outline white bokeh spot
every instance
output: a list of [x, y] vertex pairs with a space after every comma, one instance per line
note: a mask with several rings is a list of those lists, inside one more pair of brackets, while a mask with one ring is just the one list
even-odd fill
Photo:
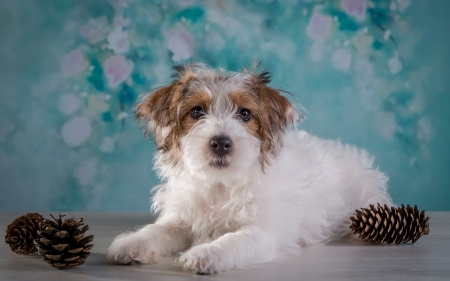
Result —
[[84, 142], [90, 137], [91, 133], [91, 127], [90, 122], [88, 118], [83, 116], [80, 116], [73, 118], [68, 121], [63, 125], [61, 133], [63, 139], [66, 144], [73, 147], [81, 145]]
[[105, 153], [110, 153], [114, 151], [115, 145], [115, 139], [111, 137], [104, 137], [100, 146], [100, 151], [104, 152]]
[[177, 61], [188, 59], [194, 54], [194, 39], [192, 35], [187, 31], [180, 28], [173, 31], [170, 36], [168, 42], [168, 49], [173, 53], [172, 60], [176, 62]]
[[113, 52], [117, 54], [121, 54], [126, 53], [129, 49], [130, 44], [129, 41], [128, 36], [128, 32], [122, 29], [122, 27], [117, 27], [108, 35], [107, 39], [108, 43], [108, 48], [112, 50]]
[[78, 110], [81, 104], [80, 98], [75, 94], [72, 93], [68, 93], [63, 95], [59, 98], [58, 104], [58, 108], [61, 112], [62, 113], [67, 116], [70, 115]]
[[344, 72], [348, 70], [351, 64], [352, 56], [349, 50], [344, 48], [340, 48], [335, 51], [334, 52], [332, 56], [332, 64], [334, 68], [335, 69], [339, 71], [344, 71]]
[[380, 134], [385, 141], [391, 142], [394, 136], [394, 135], [396, 128], [396, 122], [394, 114], [391, 112], [377, 112], [374, 119], [376, 131]]
[[323, 60], [324, 54], [323, 56], [324, 51], [324, 47], [325, 47], [323, 42], [317, 41], [319, 42], [316, 42], [312, 45], [311, 46], [309, 54], [311, 61], [315, 62], [319, 62]]
[[80, 185], [84, 186], [92, 182], [95, 177], [97, 174], [97, 166], [98, 164], [96, 159], [88, 159], [90, 160], [83, 161], [74, 172], [74, 175]]
[[398, 57], [399, 56], [396, 56], [388, 60], [388, 64], [390, 72], [390, 73], [394, 75], [400, 72], [403, 68], [402, 64]]
[[424, 142], [429, 142], [432, 138], [432, 127], [430, 121], [428, 117], [422, 117], [418, 122], [418, 127], [417, 138], [420, 140]]

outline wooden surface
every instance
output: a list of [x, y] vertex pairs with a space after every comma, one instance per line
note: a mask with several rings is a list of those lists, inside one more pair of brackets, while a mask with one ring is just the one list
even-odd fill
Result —
[[[431, 232], [413, 245], [409, 244], [396, 246], [374, 245], [357, 240], [345, 239], [325, 245], [304, 248], [300, 257], [287, 257], [260, 264], [253, 265], [246, 269], [236, 270], [210, 276], [199, 276], [182, 270], [175, 264], [176, 256], [167, 258], [154, 265], [120, 266], [108, 265], [105, 258], [108, 246], [116, 235], [124, 231], [133, 230], [137, 226], [151, 222], [151, 216], [147, 213], [68, 213], [69, 216], [83, 217], [91, 229], [86, 233], [94, 235], [94, 247], [85, 264], [68, 270], [58, 270], [48, 266], [36, 253], [29, 256], [19, 256], [10, 251], [9, 247], [5, 242], [0, 243], [0, 280], [58, 280], [63, 281], [80, 280], [348, 280], [450, 280], [450, 212], [426, 212], [431, 218], [430, 224]], [[7, 225], [23, 213], [0, 213], [0, 228], [4, 234]], [[45, 217], [49, 217], [49, 213], [40, 213]]]

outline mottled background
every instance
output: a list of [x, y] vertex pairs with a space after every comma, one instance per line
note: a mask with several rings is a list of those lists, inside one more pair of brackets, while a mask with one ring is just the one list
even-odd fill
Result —
[[153, 145], [137, 128], [129, 112], [138, 95], [143, 92], [170, 82], [171, 66], [184, 61], [199, 61], [233, 70], [249, 65], [258, 58], [274, 75], [272, 85], [293, 93], [292, 101], [303, 106], [307, 118], [300, 127], [321, 137], [339, 139], [365, 148], [376, 156], [376, 164], [390, 176], [390, 191], [396, 203], [418, 204], [422, 210], [450, 210], [450, 109], [450, 22], [448, 1], [390, 0], [294, 1], [139, 1], [124, 0], [94, 1], [29, 0], [25, 1], [1, 0], [0, 8], [0, 211], [145, 211], [149, 209], [149, 189], [158, 182], [152, 169]]

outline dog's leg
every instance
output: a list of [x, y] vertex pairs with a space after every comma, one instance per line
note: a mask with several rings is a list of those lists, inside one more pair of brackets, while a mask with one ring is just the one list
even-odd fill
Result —
[[135, 232], [127, 232], [117, 236], [109, 248], [108, 253], [108, 260], [112, 263], [123, 264], [138, 263], [153, 263], [157, 261], [159, 257], [176, 253], [185, 250], [190, 243], [188, 234], [184, 228], [169, 224], [150, 224]]
[[180, 257], [180, 262], [184, 270], [190, 270], [198, 274], [212, 274], [222, 272], [234, 268], [240, 268], [251, 262], [266, 260], [274, 254], [276, 247], [275, 241], [271, 237], [268, 230], [258, 227], [245, 227], [233, 233], [228, 233], [209, 243], [199, 245], [192, 248]]

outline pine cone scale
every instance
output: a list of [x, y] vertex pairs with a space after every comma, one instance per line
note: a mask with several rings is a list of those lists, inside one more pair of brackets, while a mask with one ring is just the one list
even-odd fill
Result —
[[91, 236], [87, 236], [81, 239], [80, 239], [78, 243], [82, 244], [86, 244], [92, 242], [94, 237], [92, 236], [94, 235], [89, 235]]
[[62, 239], [70, 237], [69, 236], [69, 235], [67, 231], [63, 230], [64, 231], [59, 231], [54, 234], [56, 236]]
[[85, 248], [82, 247], [77, 248], [68, 250], [67, 250], [69, 253], [76, 254], [80, 252]]
[[92, 249], [94, 245], [92, 244], [88, 244], [90, 245], [87, 245], [84, 247], [82, 251], [85, 252], [86, 252]]
[[40, 241], [45, 245], [50, 245], [52, 243], [51, 240], [47, 239], [43, 237], [39, 239], [41, 240]]
[[69, 262], [75, 261], [76, 260], [80, 258], [80, 256], [75, 256], [68, 258], [64, 259], [64, 261]]
[[45, 257], [49, 259], [54, 261], [58, 261], [61, 257], [61, 255], [52, 255], [46, 254]]
[[62, 251], [66, 250], [67, 247], [68, 249], [69, 244], [59, 244], [57, 245], [52, 245], [53, 248], [58, 251]]
[[39, 229], [38, 234], [41, 238], [42, 239], [44, 239], [44, 241], [51, 241], [52, 238], [53, 240], [53, 236], [51, 232], [47, 232], [46, 230], [40, 230]]
[[45, 232], [50, 234], [54, 234], [59, 231], [55, 228], [51, 226], [47, 226], [46, 228], [45, 226]]

